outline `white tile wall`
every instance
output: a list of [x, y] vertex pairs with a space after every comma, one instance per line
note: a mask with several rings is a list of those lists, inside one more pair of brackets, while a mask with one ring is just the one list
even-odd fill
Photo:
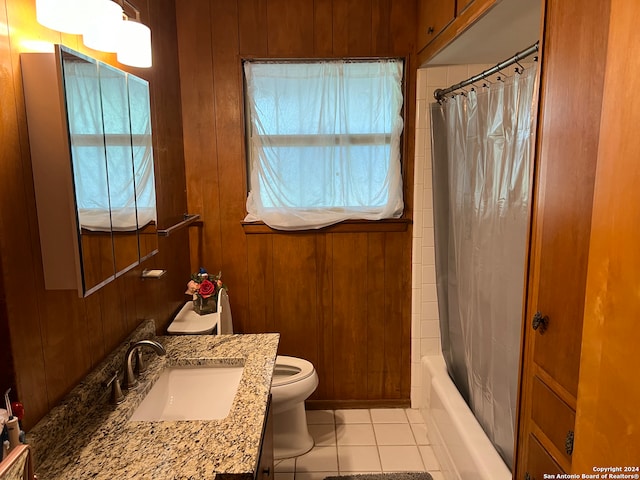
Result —
[[[415, 143], [414, 209], [412, 273], [412, 363], [411, 404], [413, 408], [419, 408], [421, 383], [420, 366], [420, 357], [441, 352], [436, 287], [433, 215], [431, 144], [429, 106], [433, 101], [433, 92], [439, 88], [447, 88], [491, 67], [493, 65], [457, 65], [434, 67], [418, 70], [417, 81], [417, 109]], [[422, 452], [423, 456], [429, 456], [431, 452]]]

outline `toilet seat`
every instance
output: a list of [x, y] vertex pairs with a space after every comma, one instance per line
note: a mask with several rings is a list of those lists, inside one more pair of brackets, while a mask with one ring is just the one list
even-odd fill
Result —
[[313, 375], [315, 371], [313, 365], [309, 362], [301, 358], [277, 355], [272, 382], [272, 387], [279, 387], [301, 381]]

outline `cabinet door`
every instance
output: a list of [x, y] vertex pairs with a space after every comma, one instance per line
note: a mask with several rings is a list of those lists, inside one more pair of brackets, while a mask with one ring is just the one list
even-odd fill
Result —
[[522, 478], [526, 480], [542, 480], [549, 477], [544, 474], [553, 475], [561, 474], [565, 473], [558, 465], [548, 453], [540, 444], [534, 436], [530, 434], [529, 441], [529, 449], [527, 461], [527, 468], [525, 473]]
[[116, 274], [122, 274], [138, 264], [140, 255], [138, 246], [136, 205], [129, 105], [126, 73], [103, 64], [99, 64], [102, 119], [104, 127], [105, 148], [107, 161], [108, 187], [113, 246]]
[[128, 93], [132, 140], [136, 206], [140, 260], [144, 260], [158, 251], [156, 198], [153, 153], [149, 85], [147, 81], [128, 74]]
[[[537, 291], [531, 301], [528, 318], [530, 329], [533, 315], [538, 311], [548, 318], [548, 327], [531, 331], [535, 340], [534, 362], [574, 398], [577, 394], [581, 341], [595, 171], [597, 155], [605, 55], [607, 41], [606, 32], [599, 20], [575, 19], [575, 10], [559, 2], [550, 2], [553, 8], [548, 7], [542, 69], [543, 97], [541, 112], [541, 141], [538, 151], [540, 166], [536, 221], [538, 225], [533, 283]], [[590, 0], [583, 5], [593, 10], [593, 18], [608, 18], [608, 11], [599, 0]], [[589, 60], [567, 63], [566, 58], [575, 54], [571, 44], [577, 44], [589, 51]], [[590, 87], [587, 92], [574, 89], [576, 79], [589, 79]]]
[[455, 18], [456, 8], [455, 0], [419, 0], [418, 9], [418, 23], [417, 42], [419, 51], [429, 43]]
[[[61, 48], [60, 53], [64, 78], [59, 80], [64, 86], [66, 119], [70, 144], [70, 161], [73, 177], [73, 193], [75, 200], [82, 270], [83, 292], [89, 292], [115, 277], [116, 270], [113, 246], [108, 179], [109, 175], [107, 164], [99, 71], [97, 63]], [[30, 132], [31, 139], [38, 132]]]
[[539, 436], [545, 438], [558, 461], [568, 470], [568, 466], [571, 465], [572, 443], [575, 425], [575, 411], [564, 402], [546, 385], [540, 379], [536, 377], [533, 384], [532, 395], [532, 410], [531, 417]]

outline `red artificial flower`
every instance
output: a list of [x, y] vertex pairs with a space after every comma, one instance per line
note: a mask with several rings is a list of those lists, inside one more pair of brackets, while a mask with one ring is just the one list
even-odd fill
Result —
[[210, 281], [205, 279], [200, 283], [200, 287], [198, 291], [198, 294], [204, 298], [207, 298], [213, 295], [215, 291], [215, 285]]

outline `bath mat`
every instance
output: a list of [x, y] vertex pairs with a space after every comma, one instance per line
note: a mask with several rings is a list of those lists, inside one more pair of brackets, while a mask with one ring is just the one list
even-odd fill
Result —
[[426, 472], [401, 472], [397, 473], [366, 474], [333, 476], [327, 477], [324, 480], [433, 480], [431, 475]]

